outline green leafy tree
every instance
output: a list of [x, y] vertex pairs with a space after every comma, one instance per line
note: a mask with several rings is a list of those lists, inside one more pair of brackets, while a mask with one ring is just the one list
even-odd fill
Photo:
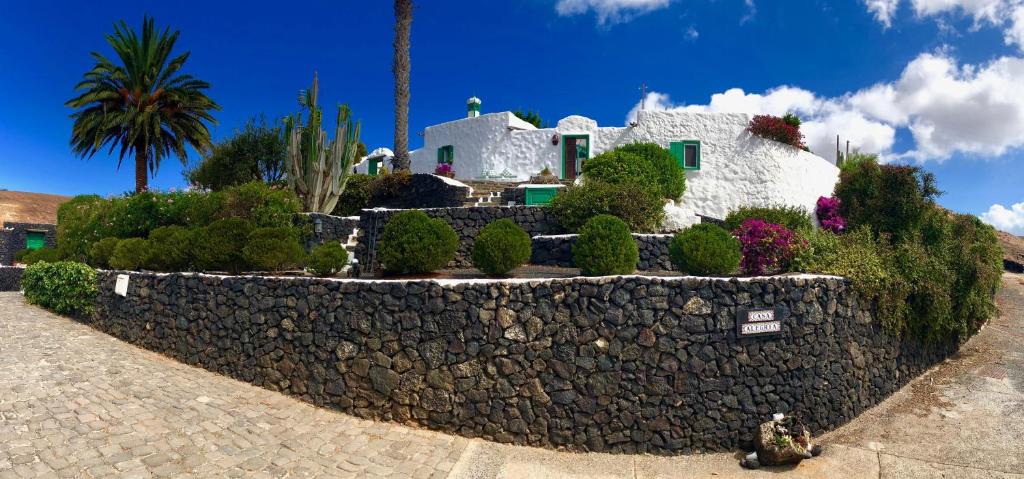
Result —
[[170, 57], [179, 33], [166, 28], [161, 32], [156, 29], [153, 19], [147, 16], [144, 20], [141, 36], [129, 28], [123, 20], [114, 26], [114, 33], [106, 37], [120, 64], [114, 62], [97, 52], [91, 53], [96, 62], [76, 87], [80, 94], [65, 104], [77, 110], [71, 116], [74, 120], [71, 140], [72, 150], [81, 157], [90, 158], [100, 150], [109, 146], [110, 153], [119, 148], [118, 168], [126, 155], [135, 155], [136, 193], [148, 190], [148, 172], [156, 172], [163, 158], [175, 154], [183, 164], [187, 163], [186, 147], [190, 146], [199, 151], [206, 151], [210, 146], [210, 133], [206, 123], [216, 123], [210, 112], [221, 108], [203, 92], [211, 85], [181, 72], [190, 52]]
[[271, 126], [262, 115], [249, 120], [244, 127], [229, 138], [214, 145], [209, 153], [192, 169], [183, 173], [186, 179], [192, 186], [217, 191], [232, 186], [257, 181], [272, 183], [281, 181], [284, 177], [287, 145], [280, 126]]

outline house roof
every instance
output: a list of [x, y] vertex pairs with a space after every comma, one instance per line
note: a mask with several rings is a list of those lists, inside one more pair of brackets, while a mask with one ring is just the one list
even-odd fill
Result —
[[66, 196], [38, 193], [11, 191], [0, 191], [0, 223], [9, 222], [45, 224], [56, 224], [57, 216], [57, 207], [72, 198]]

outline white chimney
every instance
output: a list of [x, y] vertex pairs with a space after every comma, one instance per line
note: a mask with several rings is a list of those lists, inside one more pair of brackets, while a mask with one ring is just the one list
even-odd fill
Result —
[[467, 118], [474, 118], [479, 117], [480, 113], [481, 101], [480, 99], [474, 96], [467, 100]]

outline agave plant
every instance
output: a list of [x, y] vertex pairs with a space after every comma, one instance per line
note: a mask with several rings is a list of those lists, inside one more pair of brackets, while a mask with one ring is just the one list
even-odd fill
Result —
[[323, 113], [318, 104], [318, 80], [315, 73], [312, 88], [300, 93], [299, 106], [308, 112], [307, 122], [304, 126], [301, 112], [285, 119], [285, 137], [287, 141], [287, 177], [289, 186], [304, 204], [305, 211], [329, 214], [333, 211], [348, 181], [359, 145], [360, 123], [351, 121], [351, 111], [347, 105], [340, 105], [338, 109], [337, 122], [333, 140], [328, 140], [327, 134], [322, 128]]

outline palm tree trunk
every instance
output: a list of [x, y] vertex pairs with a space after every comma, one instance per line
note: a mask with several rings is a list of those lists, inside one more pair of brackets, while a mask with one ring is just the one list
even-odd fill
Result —
[[395, 113], [394, 150], [393, 167], [397, 170], [410, 170], [410, 163], [408, 145], [408, 126], [410, 91], [410, 42], [413, 4], [412, 0], [395, 0], [394, 7], [396, 21], [394, 43], [393, 71], [395, 82]]
[[137, 148], [136, 149], [135, 169], [136, 193], [141, 193], [148, 190], [148, 148]]

